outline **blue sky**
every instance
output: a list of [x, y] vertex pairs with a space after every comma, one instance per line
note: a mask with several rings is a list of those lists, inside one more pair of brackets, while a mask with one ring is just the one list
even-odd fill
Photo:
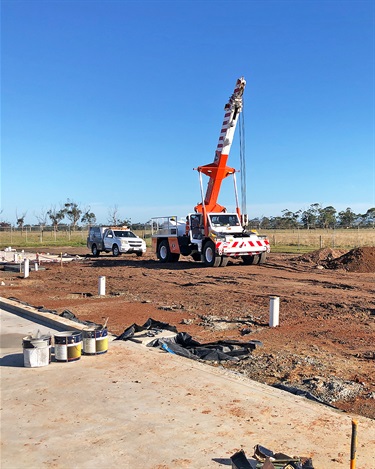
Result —
[[[2, 65], [1, 92], [1, 219], [15, 224], [16, 216], [26, 213], [25, 223], [37, 223], [36, 215], [53, 207], [58, 208], [69, 199], [94, 212], [99, 222], [107, 222], [109, 213], [116, 205], [120, 217], [143, 222], [154, 216], [172, 215], [185, 216], [200, 200], [198, 177], [194, 167], [212, 162], [223, 118], [223, 109], [239, 76], [246, 78], [244, 118], [245, 122], [247, 210], [250, 217], [279, 215], [283, 209], [295, 210], [308, 208], [312, 204], [332, 205], [339, 211], [351, 207], [357, 214], [375, 206], [375, 73], [375, 7], [373, 1], [215, 1], [181, 1], [1, 0]], [[233, 184], [225, 180], [219, 202], [230, 210], [234, 208]], [[239, 133], [238, 128], [228, 163], [239, 170]]]

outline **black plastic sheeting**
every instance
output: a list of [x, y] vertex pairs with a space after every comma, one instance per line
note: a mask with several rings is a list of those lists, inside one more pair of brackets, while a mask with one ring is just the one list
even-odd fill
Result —
[[313, 394], [308, 391], [302, 390], [296, 387], [291, 386], [280, 383], [279, 383], [271, 385], [274, 387], [291, 393], [295, 395], [304, 397], [315, 402], [325, 405], [334, 409], [338, 410], [338, 408], [331, 404], [321, 399], [320, 399]]
[[134, 334], [140, 332], [148, 331], [150, 333], [145, 335], [152, 337], [155, 333], [159, 333], [164, 330], [166, 330], [177, 333], [177, 329], [175, 327], [163, 322], [157, 321], [151, 318], [149, 318], [144, 324], [143, 326], [140, 326], [134, 323], [134, 324], [125, 329], [123, 333], [115, 338], [114, 340], [128, 340], [133, 338]]
[[132, 340], [136, 332], [150, 332], [146, 336], [152, 337], [155, 333], [159, 333], [164, 330], [168, 330], [176, 333], [175, 337], [161, 338], [157, 338], [146, 345], [149, 347], [158, 347], [167, 352], [192, 359], [198, 359], [210, 361], [218, 361], [237, 360], [248, 357], [257, 346], [262, 345], [261, 341], [250, 341], [246, 342], [230, 341], [221, 341], [206, 343], [200, 343], [192, 338], [188, 333], [182, 332], [178, 333], [175, 327], [149, 318], [143, 326], [135, 324], [129, 327], [119, 336], [114, 340]]
[[283, 453], [276, 453], [260, 445], [256, 445], [254, 448], [253, 458], [248, 459], [243, 449], [237, 452], [230, 458], [232, 463], [232, 469], [283, 469], [281, 468], [290, 469], [314, 469], [311, 458], [301, 457], [291, 457]]
[[83, 321], [78, 319], [70, 310], [66, 309], [61, 313], [60, 314], [55, 310], [48, 309], [43, 306], [34, 306], [26, 302], [22, 301], [17, 298], [13, 297], [9, 297], [8, 299], [14, 301], [15, 301], [23, 305], [31, 307], [38, 310], [39, 312], [55, 314], [56, 315], [73, 321], [84, 325], [98, 327], [102, 327], [102, 325], [100, 324], [95, 323], [91, 321]]

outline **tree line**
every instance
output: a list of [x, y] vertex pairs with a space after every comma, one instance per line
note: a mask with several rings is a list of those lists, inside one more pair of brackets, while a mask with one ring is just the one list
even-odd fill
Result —
[[293, 212], [287, 209], [283, 210], [281, 216], [271, 217], [264, 217], [254, 218], [249, 221], [250, 228], [263, 229], [295, 229], [299, 228], [306, 229], [314, 229], [321, 228], [325, 229], [344, 228], [357, 228], [355, 227], [371, 228], [375, 228], [375, 207], [369, 209], [363, 214], [357, 214], [349, 207], [345, 210], [338, 212], [333, 206], [323, 207], [318, 202], [310, 205], [308, 209], [304, 210], [300, 210]]
[[[16, 219], [15, 225], [8, 221], [0, 221], [0, 228], [9, 228], [13, 227], [21, 230], [33, 226], [37, 226], [42, 230], [48, 227], [52, 227], [55, 232], [62, 228], [68, 227], [74, 231], [83, 226], [85, 227], [95, 225], [97, 222], [96, 214], [92, 212], [90, 207], [83, 208], [77, 203], [67, 198], [67, 201], [58, 208], [54, 206], [47, 210], [43, 209], [38, 213], [33, 213], [36, 220], [35, 225], [26, 224], [25, 220], [27, 215], [27, 211], [20, 214], [16, 211], [15, 219]], [[107, 223], [112, 226], [131, 226], [135, 229], [142, 229], [145, 223], [132, 223], [130, 219], [120, 217], [117, 205], [109, 209]]]
[[[363, 214], [355, 214], [351, 208], [338, 212], [333, 206], [323, 207], [318, 202], [310, 205], [308, 209], [294, 212], [287, 209], [283, 210], [281, 216], [268, 217], [264, 216], [250, 219], [247, 225], [251, 228], [266, 230], [271, 229], [311, 229], [322, 228], [326, 229], [341, 228], [353, 228], [358, 227], [375, 228], [375, 207], [369, 209]], [[97, 223], [96, 215], [92, 212], [90, 207], [82, 207], [72, 200], [68, 200], [58, 208], [54, 206], [47, 210], [43, 209], [38, 213], [33, 213], [37, 222], [33, 226], [37, 226], [42, 230], [49, 226], [55, 231], [63, 227], [68, 227], [74, 231], [81, 226], [87, 227]], [[132, 223], [130, 218], [121, 218], [117, 205], [109, 209], [107, 221], [110, 226], [130, 226], [134, 229], [143, 229], [146, 223]], [[16, 220], [15, 224], [0, 219], [0, 228], [8, 228], [15, 227], [22, 230], [33, 225], [25, 223], [27, 212], [20, 214], [16, 213]]]

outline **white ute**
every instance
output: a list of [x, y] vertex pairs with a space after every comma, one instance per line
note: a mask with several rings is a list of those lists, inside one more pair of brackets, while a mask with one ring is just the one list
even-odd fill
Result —
[[87, 246], [91, 251], [94, 256], [98, 256], [103, 251], [107, 253], [112, 252], [116, 257], [123, 253], [129, 254], [134, 253], [138, 256], [142, 256], [146, 251], [146, 242], [126, 227], [115, 227], [95, 226], [90, 228], [87, 240]]

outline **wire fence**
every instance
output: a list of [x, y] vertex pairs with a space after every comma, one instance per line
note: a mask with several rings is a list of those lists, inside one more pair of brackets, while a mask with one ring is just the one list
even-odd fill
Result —
[[[321, 229], [311, 230], [302, 229], [290, 230], [268, 230], [259, 234], [267, 236], [270, 242], [271, 248], [291, 247], [296, 250], [330, 248], [350, 248], [369, 246], [375, 246], [375, 229], [369, 228], [358, 228], [354, 229], [349, 229], [325, 230]], [[72, 231], [69, 227], [55, 231], [52, 227], [42, 229], [39, 227], [28, 227], [23, 229], [13, 228], [4, 228], [0, 227], [0, 248], [10, 247], [15, 246], [19, 247], [36, 246], [85, 246], [88, 233], [88, 227], [80, 228]], [[151, 242], [150, 228], [146, 226], [143, 230], [132, 230], [139, 236], [146, 239], [148, 246]]]

